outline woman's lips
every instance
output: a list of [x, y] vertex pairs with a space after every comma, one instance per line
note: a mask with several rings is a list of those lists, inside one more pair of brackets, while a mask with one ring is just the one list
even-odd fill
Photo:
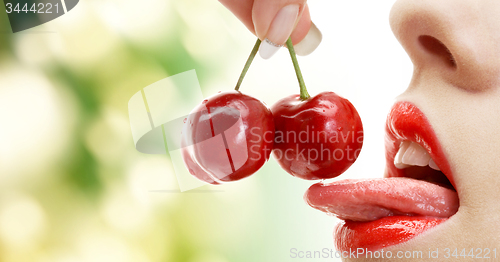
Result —
[[394, 159], [402, 141], [412, 141], [425, 148], [437, 165], [455, 186], [450, 172], [450, 168], [435, 134], [426, 117], [416, 106], [407, 102], [398, 102], [393, 107], [388, 117], [386, 127], [386, 142], [387, 178], [359, 180], [344, 180], [326, 184], [320, 183], [311, 186], [305, 194], [305, 201], [313, 207], [327, 213], [335, 215], [346, 221], [336, 229], [335, 236], [337, 249], [344, 251], [359, 248], [374, 250], [404, 242], [439, 224], [457, 212], [459, 205], [458, 195], [455, 191], [430, 182], [408, 178], [404, 171], [395, 167]]
[[358, 250], [358, 248], [366, 249], [371, 251], [381, 249], [385, 247], [395, 245], [409, 240], [415, 236], [425, 231], [438, 225], [447, 219], [443, 219], [430, 217], [391, 216], [382, 218], [371, 222], [365, 222], [345, 221], [337, 226], [335, 231], [336, 239], [336, 245], [338, 250], [345, 251]]
[[394, 164], [394, 159], [400, 146], [403, 141], [411, 141], [417, 143], [426, 150], [437, 165], [455, 188], [456, 188], [449, 164], [443, 152], [442, 148], [432, 127], [421, 110], [411, 103], [407, 102], [399, 102], [394, 104], [388, 116], [386, 123], [386, 139], [385, 141], [387, 177], [401, 177], [405, 176], [404, 170], [396, 168]]

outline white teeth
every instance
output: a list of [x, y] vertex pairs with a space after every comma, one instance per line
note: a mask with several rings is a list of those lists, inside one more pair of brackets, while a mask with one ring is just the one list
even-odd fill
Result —
[[429, 167], [431, 167], [431, 168], [439, 171], [440, 169], [432, 158], [431, 158], [429, 162]]
[[426, 150], [418, 144], [414, 142], [410, 141], [403, 141], [395, 157], [394, 162], [395, 166], [400, 169], [406, 168], [410, 166], [425, 166], [429, 165], [432, 168], [436, 170], [440, 170], [439, 168]]
[[395, 166], [400, 169], [404, 169], [405, 168], [409, 166], [405, 164], [404, 165], [402, 160], [404, 154], [410, 145], [411, 143], [411, 141], [403, 141], [395, 157], [394, 162]]
[[426, 150], [416, 143], [412, 142], [411, 142], [410, 146], [407, 149], [402, 158], [402, 161], [404, 164], [418, 166], [424, 166], [428, 165], [430, 159], [430, 155], [428, 154]]

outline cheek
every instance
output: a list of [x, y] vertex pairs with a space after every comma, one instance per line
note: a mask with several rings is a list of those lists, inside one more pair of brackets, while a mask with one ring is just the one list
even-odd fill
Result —
[[500, 180], [499, 160], [500, 156], [500, 88], [493, 88], [485, 92], [471, 93], [447, 84], [429, 81], [425, 88], [410, 88], [401, 98], [408, 97], [407, 101], [412, 99], [426, 114], [439, 139], [452, 168], [458, 191], [462, 194], [461, 200], [461, 207], [477, 209], [497, 209], [496, 199], [500, 198], [500, 191], [497, 184]]

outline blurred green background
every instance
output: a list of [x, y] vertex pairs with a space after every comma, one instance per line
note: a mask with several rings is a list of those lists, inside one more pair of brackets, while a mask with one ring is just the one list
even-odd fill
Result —
[[[258, 173], [242, 181], [217, 187], [205, 186], [196, 192], [177, 193], [178, 186], [168, 155], [144, 155], [135, 150], [128, 120], [127, 101], [141, 89], [163, 78], [192, 69], [196, 70], [204, 96], [233, 87], [256, 38], [216, 0], [150, 0], [142, 1], [120, 0], [82, 1], [64, 16], [32, 29], [12, 34], [4, 7], [0, 7], [0, 261], [72, 262], [127, 261], [217, 262], [236, 261], [335, 261], [331, 258], [300, 259], [291, 257], [290, 249], [315, 251], [333, 247], [332, 231], [337, 220], [308, 207], [301, 196], [312, 183], [294, 178], [282, 171], [274, 160], [270, 160]], [[383, 171], [383, 121], [394, 96], [403, 90], [410, 78], [412, 66], [391, 34], [387, 17], [393, 1], [342, 3], [314, 1], [309, 3], [313, 19], [324, 35], [323, 43], [313, 55], [299, 59], [310, 94], [331, 89], [349, 99], [358, 109], [365, 125], [365, 145], [359, 160], [342, 178], [353, 177], [381, 176]], [[267, 62], [257, 57], [249, 72], [241, 90], [263, 100], [269, 105], [287, 95], [298, 92], [298, 86], [287, 52], [282, 51]]]

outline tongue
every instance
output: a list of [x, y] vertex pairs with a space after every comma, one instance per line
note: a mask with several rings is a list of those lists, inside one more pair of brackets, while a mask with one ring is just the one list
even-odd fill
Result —
[[312, 185], [307, 191], [305, 195], [306, 202], [312, 207], [327, 213], [335, 215], [341, 219], [345, 220], [362, 221], [371, 221], [386, 217], [403, 215], [410, 216], [428, 216], [442, 218], [448, 218], [457, 212], [459, 205], [458, 194], [454, 191], [428, 182], [412, 179], [398, 177], [400, 178], [390, 178], [363, 180], [343, 180], [327, 184], [319, 183]]

